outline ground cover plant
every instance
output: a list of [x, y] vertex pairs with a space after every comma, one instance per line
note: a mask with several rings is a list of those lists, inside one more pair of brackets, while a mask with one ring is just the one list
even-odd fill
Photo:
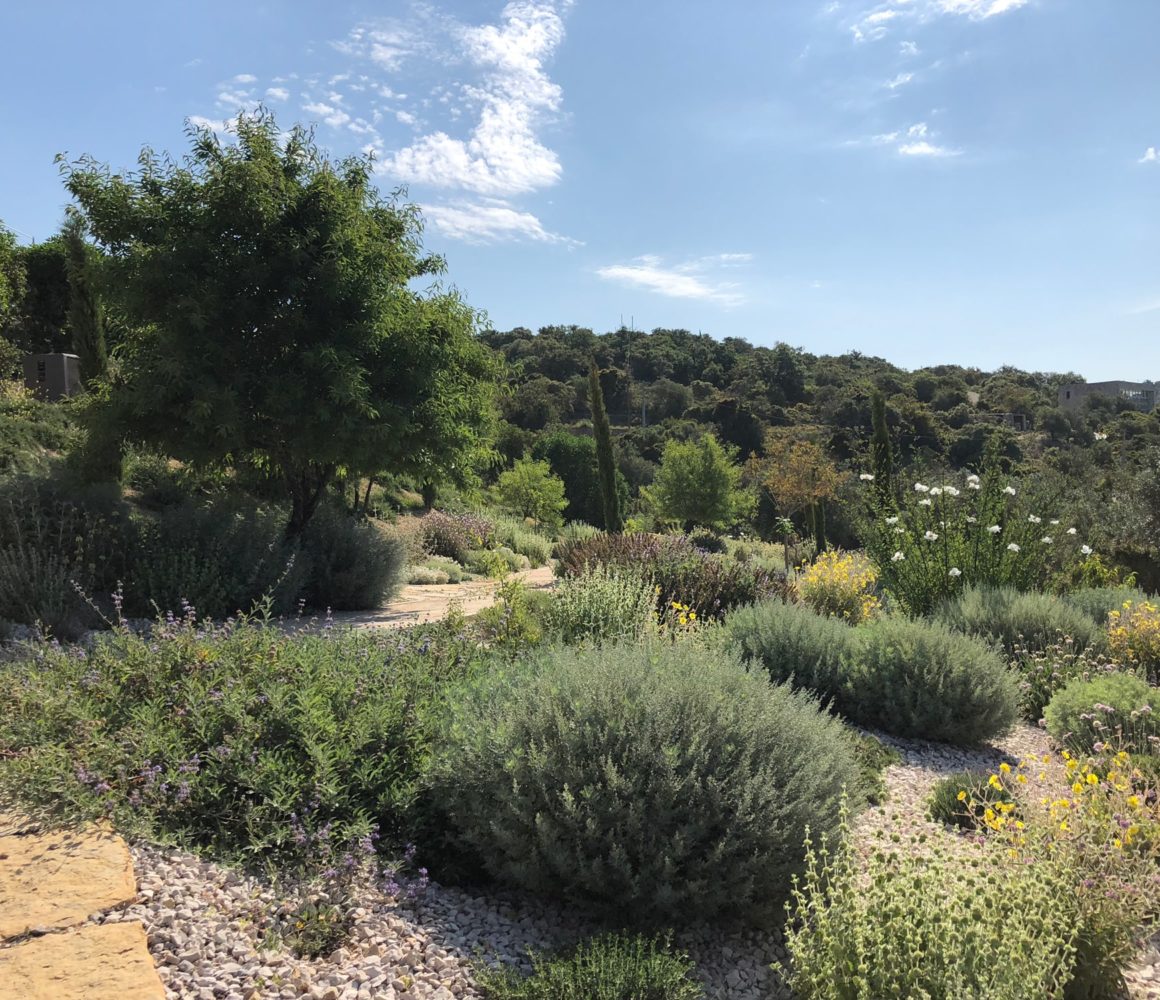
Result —
[[447, 685], [471, 672], [485, 655], [477, 643], [437, 625], [406, 633], [338, 632], [296, 636], [248, 619], [203, 627], [188, 619], [160, 622], [148, 637], [120, 629], [101, 637], [91, 650], [42, 645], [0, 671], [0, 791], [11, 800], [62, 819], [111, 818], [119, 829], [199, 849], [246, 864], [325, 869], [350, 846], [377, 832], [388, 844], [404, 838], [420, 758], [427, 752], [426, 711]]
[[693, 966], [684, 955], [674, 952], [665, 941], [635, 936], [605, 934], [579, 943], [572, 949], [558, 955], [534, 954], [532, 974], [527, 977], [511, 970], [480, 969], [476, 977], [489, 1000], [699, 1000], [705, 993], [691, 977]]
[[859, 778], [853, 748], [840, 722], [821, 711], [813, 699], [746, 672], [737, 660], [721, 653], [709, 656], [696, 641], [551, 651], [482, 677], [456, 694], [434, 745], [430, 772], [431, 796], [458, 839], [496, 880], [637, 925], [669, 925], [694, 919], [757, 920], [772, 918], [800, 864], [803, 829], [831, 827], [842, 786], [854, 787]]
[[974, 829], [982, 824], [988, 809], [993, 814], [1001, 802], [1004, 807], [1013, 802], [1011, 794], [1001, 784], [988, 782], [989, 774], [972, 771], [962, 771], [939, 779], [927, 800], [928, 815], [934, 821], [968, 830]]

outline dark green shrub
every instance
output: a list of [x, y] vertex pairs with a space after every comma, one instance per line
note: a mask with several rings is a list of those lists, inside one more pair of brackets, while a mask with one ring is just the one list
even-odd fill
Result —
[[1073, 681], [1053, 696], [1044, 711], [1048, 733], [1056, 740], [1081, 756], [1091, 753], [1097, 743], [1108, 743], [1137, 754], [1160, 754], [1160, 701], [1157, 689], [1150, 687], [1144, 679], [1132, 674], [1113, 673], [1087, 680]]
[[728, 552], [728, 546], [724, 539], [711, 531], [704, 530], [690, 533], [689, 540], [693, 546], [702, 551], [713, 554], [722, 554]]
[[436, 626], [403, 632], [335, 631], [321, 635], [288, 636], [278, 629], [244, 621], [228, 627], [199, 627], [182, 621], [158, 624], [147, 639], [119, 630], [100, 636], [90, 653], [45, 646], [0, 672], [0, 798], [65, 819], [110, 816], [118, 829], [182, 844], [253, 865], [271, 862], [324, 868], [342, 854], [342, 847], [377, 824], [386, 840], [403, 837], [420, 759], [429, 751], [424, 715], [448, 682], [462, 679], [482, 657], [477, 644]]
[[1143, 591], [1134, 587], [1121, 586], [1117, 587], [1093, 587], [1080, 589], [1063, 595], [1064, 601], [1090, 617], [1103, 627], [1107, 626], [1108, 613], [1122, 608], [1125, 602], [1129, 601], [1136, 605], [1149, 599]]
[[675, 602], [690, 607], [702, 618], [716, 618], [734, 608], [754, 603], [772, 595], [787, 592], [784, 578], [775, 576], [759, 566], [739, 563], [698, 550], [686, 536], [634, 533], [619, 535], [600, 534], [589, 538], [578, 538], [569, 544], [559, 546], [556, 573], [561, 576], [577, 576], [598, 565], [641, 574], [658, 589], [657, 606], [662, 613]]
[[607, 934], [580, 943], [569, 952], [556, 956], [533, 955], [533, 973], [526, 977], [511, 970], [481, 970], [476, 977], [489, 1000], [698, 1000], [705, 995], [700, 986], [690, 978], [694, 966], [685, 955], [671, 952], [667, 942], [644, 938]]
[[1000, 783], [997, 787], [988, 781], [990, 774], [986, 772], [963, 771], [945, 777], [937, 781], [927, 801], [927, 814], [933, 821], [967, 830], [981, 826], [986, 810], [999, 803], [1010, 804], [1013, 800], [1008, 790]]
[[375, 522], [353, 516], [341, 508], [326, 506], [319, 509], [311, 520], [302, 538], [300, 552], [305, 564], [306, 582], [302, 595], [309, 606], [317, 609], [358, 610], [378, 608], [398, 591], [403, 582], [406, 566], [406, 545], [400, 538], [385, 531]]
[[885, 779], [885, 769], [902, 761], [901, 755], [895, 748], [884, 743], [873, 735], [853, 731], [854, 749], [861, 777], [861, 787], [867, 802], [872, 805], [880, 804], [888, 798], [888, 791]]
[[133, 449], [127, 455], [125, 461], [125, 484], [135, 494], [134, 498], [137, 505], [145, 509], [154, 511], [179, 504], [188, 499], [190, 494], [178, 469], [171, 467], [169, 459], [160, 454], [142, 449]]
[[1066, 637], [1070, 638], [1077, 652], [1091, 647], [1100, 648], [1105, 642], [1103, 629], [1090, 615], [1057, 596], [1032, 592], [1022, 592], [1009, 588], [993, 588], [975, 587], [966, 590], [936, 608], [935, 617], [956, 631], [1001, 644], [1008, 655], [1013, 655], [1016, 647], [1044, 649]]
[[309, 569], [304, 558], [284, 542], [285, 516], [279, 511], [228, 498], [200, 504], [189, 501], [140, 521], [140, 534], [126, 586], [126, 608], [133, 614], [148, 616], [158, 611], [177, 611], [188, 604], [203, 618], [224, 618], [238, 611], [246, 612], [268, 596], [273, 614], [288, 613], [294, 610]]
[[1092, 650], [1077, 651], [1073, 642], [1061, 640], [1043, 649], [1017, 647], [1011, 664], [1019, 678], [1021, 716], [1030, 722], [1037, 723], [1043, 716], [1044, 709], [1055, 693], [1074, 680], [1086, 680], [1103, 674], [1119, 672], [1123, 669], [1122, 665], [1109, 661], [1104, 655]]
[[745, 659], [759, 661], [775, 683], [790, 681], [817, 694], [824, 700], [839, 695], [842, 685], [843, 656], [854, 637], [852, 628], [838, 619], [822, 617], [806, 606], [773, 600], [732, 612], [725, 620], [725, 635]]
[[133, 549], [134, 529], [116, 488], [82, 487], [58, 476], [12, 479], [0, 483], [0, 619], [30, 625], [42, 624], [56, 638], [74, 640], [86, 629], [100, 625], [102, 617], [113, 614], [110, 598], [127, 571], [127, 555]]
[[0, 380], [0, 474], [30, 474], [42, 470], [47, 459], [76, 445], [82, 436], [67, 405], [42, 402], [21, 390], [14, 390]]
[[666, 925], [693, 920], [772, 918], [801, 867], [803, 831], [833, 829], [842, 787], [858, 784], [858, 768], [842, 723], [820, 710], [814, 699], [746, 672], [735, 658], [723, 653], [708, 658], [699, 643], [601, 647], [582, 651], [555, 649], [504, 670], [496, 670], [457, 694], [435, 744], [431, 774], [432, 798], [461, 843], [476, 853], [487, 872], [502, 882], [637, 924]]
[[858, 723], [900, 736], [969, 745], [1007, 731], [1018, 716], [1018, 684], [999, 655], [980, 641], [953, 632], [939, 624], [898, 618], [883, 618], [852, 630], [855, 638], [844, 658], [842, 687], [836, 707]]

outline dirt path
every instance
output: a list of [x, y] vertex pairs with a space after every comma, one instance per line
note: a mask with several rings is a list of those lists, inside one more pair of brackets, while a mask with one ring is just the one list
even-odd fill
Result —
[[[407, 585], [393, 601], [383, 608], [369, 611], [335, 613], [332, 617], [336, 625], [371, 628], [402, 628], [440, 619], [446, 615], [453, 602], [458, 602], [464, 614], [471, 615], [494, 603], [498, 585], [496, 580], [474, 580], [458, 584], [436, 585]], [[519, 572], [513, 576], [534, 589], [546, 589], [554, 583], [555, 578], [551, 566]]]

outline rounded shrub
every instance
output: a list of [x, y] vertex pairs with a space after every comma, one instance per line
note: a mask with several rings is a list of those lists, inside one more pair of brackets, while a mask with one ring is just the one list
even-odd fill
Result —
[[395, 594], [404, 580], [407, 557], [405, 543], [395, 535], [385, 531], [375, 522], [353, 516], [344, 510], [328, 506], [319, 509], [309, 523], [302, 539], [301, 550], [308, 575], [303, 597], [310, 607], [338, 610], [363, 610], [377, 608]]
[[703, 989], [690, 977], [694, 967], [686, 955], [672, 952], [666, 942], [642, 937], [606, 934], [582, 942], [570, 951], [556, 956], [532, 955], [533, 974], [525, 977], [512, 970], [483, 970], [476, 976], [489, 1000], [698, 1000], [704, 996]]
[[943, 603], [936, 610], [934, 617], [956, 631], [1001, 644], [1008, 655], [1014, 655], [1016, 648], [1045, 649], [1063, 637], [1071, 638], [1074, 649], [1100, 648], [1104, 643], [1103, 629], [1097, 621], [1078, 607], [1054, 595], [1003, 588], [972, 587]]
[[1125, 602], [1131, 602], [1134, 606], [1147, 601], [1148, 597], [1144, 592], [1135, 587], [1119, 586], [1117, 587], [1092, 587], [1079, 589], [1064, 595], [1063, 600], [1070, 605], [1086, 614], [1103, 627], [1107, 626], [1109, 612], [1122, 609]]
[[641, 638], [656, 621], [654, 587], [637, 575], [597, 566], [585, 574], [561, 580], [546, 607], [545, 626], [548, 633], [566, 644], [575, 645]]
[[1137, 754], [1160, 754], [1160, 708], [1157, 689], [1150, 687], [1144, 679], [1129, 673], [1113, 673], [1086, 680], [1074, 681], [1053, 696], [1044, 713], [1048, 732], [1058, 742], [1081, 754], [1091, 753], [1097, 743], [1108, 743]]
[[812, 698], [748, 673], [737, 659], [724, 653], [707, 660], [699, 644], [658, 644], [555, 650], [490, 674], [453, 695], [430, 767], [431, 802], [445, 814], [460, 844], [476, 854], [485, 870], [501, 882], [636, 924], [667, 925], [713, 919], [753, 921], [777, 917], [795, 873], [801, 872], [805, 827], [818, 834], [835, 828], [842, 789], [860, 780], [852, 746], [840, 721], [824, 713]]
[[728, 545], [723, 538], [711, 531], [705, 530], [700, 530], [689, 535], [689, 541], [694, 547], [708, 553], [717, 554], [725, 554], [728, 550]]
[[824, 697], [833, 697], [840, 692], [843, 665], [841, 658], [853, 639], [853, 630], [842, 621], [823, 617], [806, 606], [773, 600], [734, 611], [726, 618], [724, 629], [727, 640], [746, 660], [757, 660], [775, 683], [790, 681], [796, 686], [808, 689]]
[[1018, 688], [1016, 680], [1000, 656], [986, 644], [935, 623], [898, 618], [883, 618], [853, 630], [855, 639], [845, 654], [842, 686], [837, 706], [856, 722], [900, 736], [965, 745], [976, 743], [1006, 731], [1018, 718]]

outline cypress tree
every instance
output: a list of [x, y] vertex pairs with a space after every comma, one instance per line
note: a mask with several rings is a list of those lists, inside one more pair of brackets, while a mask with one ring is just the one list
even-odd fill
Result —
[[618, 533], [624, 530], [616, 486], [616, 474], [610, 425], [604, 404], [598, 369], [593, 361], [590, 367], [589, 378], [590, 405], [596, 446], [597, 467], [606, 531]]
[[66, 245], [69, 288], [68, 316], [72, 334], [73, 348], [78, 357], [82, 383], [87, 387], [106, 374], [108, 361], [107, 357], [106, 328], [104, 310], [93, 286], [93, 250], [84, 238], [84, 222], [73, 213], [62, 230]]
[[892, 495], [892, 451], [886, 417], [886, 407], [884, 394], [880, 391], [875, 391], [872, 397], [872, 427], [871, 456], [872, 472], [875, 477], [874, 485], [880, 496], [884, 501]]

